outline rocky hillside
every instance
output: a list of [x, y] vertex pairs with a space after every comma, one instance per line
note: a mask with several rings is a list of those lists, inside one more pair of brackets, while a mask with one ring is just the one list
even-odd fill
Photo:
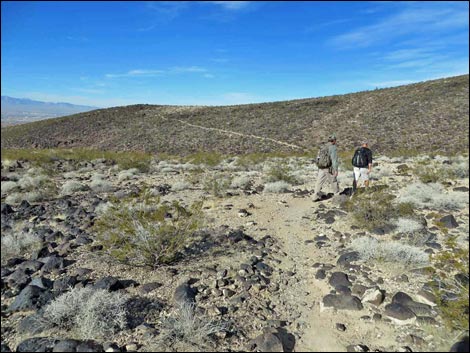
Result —
[[136, 150], [177, 154], [186, 154], [201, 150], [235, 154], [250, 152], [290, 151], [314, 148], [331, 132], [335, 131], [343, 148], [352, 148], [363, 138], [367, 138], [376, 151], [383, 152], [400, 149], [452, 152], [468, 150], [469, 108], [469, 75], [459, 76], [392, 88], [336, 96], [269, 103], [214, 107], [190, 107], [139, 105], [104, 109], [2, 129], [2, 148], [90, 147], [114, 150]]
[[[317, 170], [308, 157], [273, 159], [247, 165], [237, 156], [210, 167], [169, 160], [153, 160], [148, 171], [121, 168], [105, 158], [79, 162], [56, 159], [39, 167], [25, 160], [1, 160], [1, 304], [1, 352], [171, 352], [175, 351], [260, 352], [442, 352], [468, 352], [468, 339], [460, 341], [468, 330], [468, 272], [469, 200], [468, 157], [379, 157], [371, 175], [371, 186], [367, 193], [362, 187], [354, 197], [348, 197], [349, 173], [341, 169], [339, 178], [342, 194], [333, 196], [327, 187], [321, 202], [311, 202]], [[179, 240], [166, 245], [167, 234]]]

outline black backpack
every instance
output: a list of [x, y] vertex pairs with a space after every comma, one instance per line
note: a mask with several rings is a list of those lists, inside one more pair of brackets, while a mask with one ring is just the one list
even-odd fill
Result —
[[363, 168], [367, 167], [368, 165], [368, 158], [366, 152], [364, 148], [358, 148], [355, 152], [355, 153], [352, 159], [352, 164], [354, 167]]

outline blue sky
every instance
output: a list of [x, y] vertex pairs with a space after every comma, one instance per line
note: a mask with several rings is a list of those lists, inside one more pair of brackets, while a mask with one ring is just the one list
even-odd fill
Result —
[[221, 105], [271, 101], [332, 95], [393, 86], [431, 79], [469, 73], [469, 4], [465, 2], [254, 2], [247, 1], [133, 2], [37, 2], [1, 1], [1, 95], [56, 102], [60, 101], [104, 107], [139, 103], [193, 105]]

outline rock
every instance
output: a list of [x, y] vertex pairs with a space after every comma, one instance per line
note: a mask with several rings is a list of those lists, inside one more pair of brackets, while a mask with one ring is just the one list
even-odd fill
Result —
[[457, 282], [461, 285], [464, 286], [468, 286], [469, 284], [469, 277], [468, 273], [459, 273], [454, 276], [454, 277]]
[[443, 217], [438, 221], [442, 224], [447, 228], [455, 228], [459, 226], [453, 215], [447, 215]]
[[160, 283], [156, 282], [152, 282], [143, 285], [139, 287], [139, 291], [144, 294], [147, 294], [161, 287], [163, 285]]
[[6, 282], [9, 288], [15, 289], [19, 291], [26, 287], [26, 286], [31, 280], [30, 275], [25, 272], [27, 271], [19, 269], [12, 273], [7, 277], [5, 282]]
[[65, 268], [69, 264], [68, 262], [64, 260], [64, 258], [57, 256], [51, 256], [47, 261], [42, 268], [41, 272], [44, 273], [56, 272], [61, 270]]
[[1, 203], [1, 214], [3, 215], [7, 215], [11, 214], [15, 212], [12, 207], [8, 204], [4, 203]]
[[363, 345], [350, 345], [346, 347], [348, 353], [349, 352], [369, 352], [370, 350], [367, 346]]
[[349, 267], [351, 262], [358, 261], [360, 258], [360, 256], [358, 252], [354, 251], [353, 252], [349, 252], [341, 255], [338, 259], [337, 261], [337, 265], [344, 268], [348, 268]]
[[405, 339], [405, 343], [416, 346], [424, 346], [426, 342], [425, 341], [424, 339], [418, 336], [412, 334], [408, 334]]
[[457, 187], [453, 188], [453, 191], [462, 192], [469, 192], [469, 188], [464, 186], [459, 186], [461, 187]]
[[335, 288], [342, 286], [348, 287], [352, 286], [352, 284], [349, 280], [347, 274], [346, 274], [342, 272], [334, 272], [331, 276], [329, 282], [330, 285]]
[[383, 292], [378, 288], [371, 288], [367, 290], [366, 291], [361, 300], [364, 304], [364, 302], [368, 302], [376, 306], [378, 306], [384, 302], [385, 296]]
[[42, 268], [44, 264], [42, 262], [35, 260], [27, 260], [19, 265], [18, 268], [24, 270], [28, 270], [32, 272], [30, 273], [34, 273], [36, 272]]
[[69, 289], [74, 287], [77, 283], [77, 281], [76, 277], [72, 276], [66, 276], [62, 278], [55, 281], [54, 282], [53, 287], [53, 291], [60, 293], [68, 291]]
[[392, 299], [392, 303], [396, 303], [404, 306], [411, 310], [416, 315], [431, 316], [435, 316], [436, 314], [429, 305], [414, 301], [410, 296], [403, 292], [399, 292], [394, 295]]
[[356, 295], [356, 296], [360, 297], [364, 296], [364, 295], [368, 289], [366, 286], [358, 284], [354, 284], [352, 288], [352, 294]]
[[89, 341], [84, 341], [79, 343], [76, 348], [76, 352], [104, 352], [103, 346], [100, 344], [94, 341], [88, 340]]
[[342, 332], [346, 331], [346, 327], [345, 325], [340, 323], [336, 323], [336, 328], [337, 330]]
[[323, 307], [332, 307], [339, 310], [362, 310], [363, 306], [361, 302], [357, 297], [349, 295], [341, 295], [327, 294], [323, 299]]
[[185, 283], [179, 286], [175, 289], [174, 296], [174, 300], [176, 304], [182, 305], [187, 304], [191, 304], [195, 303], [195, 301], [196, 291], [187, 284]]
[[10, 312], [26, 310], [35, 310], [40, 308], [46, 304], [54, 298], [53, 294], [49, 290], [34, 286], [29, 285], [25, 287], [15, 299], [8, 309]]
[[469, 338], [470, 337], [466, 336], [461, 341], [457, 342], [451, 347], [450, 352], [468, 352], [470, 351], [469, 346]]
[[93, 288], [96, 289], [102, 289], [110, 291], [116, 291], [125, 288], [121, 282], [116, 278], [111, 276], [107, 276], [99, 280], [94, 284]]
[[37, 277], [33, 279], [32, 280], [29, 284], [30, 285], [39, 287], [43, 289], [49, 289], [53, 288], [53, 281], [50, 280], [50, 279], [43, 277]]
[[325, 270], [321, 269], [319, 269], [316, 273], [315, 277], [316, 279], [320, 279], [321, 280], [326, 278], [326, 274]]
[[16, 352], [47, 352], [52, 350], [54, 344], [54, 340], [47, 338], [38, 337], [36, 338], [30, 338], [23, 341], [17, 346]]
[[28, 316], [21, 320], [18, 325], [18, 333], [23, 334], [30, 336], [36, 335], [42, 332], [46, 329], [41, 319], [41, 315], [39, 314], [34, 314], [29, 316]]
[[437, 299], [433, 292], [430, 291], [425, 288], [422, 288], [416, 295], [416, 297], [417, 301], [428, 305], [432, 307], [436, 306], [437, 304]]
[[8, 345], [7, 345], [3, 343], [1, 343], [0, 353], [1, 352], [11, 352], [11, 350]]
[[393, 303], [385, 306], [385, 315], [392, 320], [395, 324], [405, 325], [413, 323], [416, 321], [416, 315], [409, 309], [405, 306], [397, 303]]
[[79, 343], [79, 341], [70, 339], [65, 339], [67, 340], [62, 340], [56, 343], [53, 348], [52, 352], [76, 352], [76, 349]]
[[264, 333], [256, 338], [252, 341], [250, 347], [250, 351], [267, 352], [285, 352], [281, 341], [275, 334], [271, 333]]

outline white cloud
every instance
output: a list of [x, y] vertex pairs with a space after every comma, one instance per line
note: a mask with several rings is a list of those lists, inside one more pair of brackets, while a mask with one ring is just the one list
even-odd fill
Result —
[[167, 75], [172, 74], [200, 73], [207, 73], [208, 71], [207, 69], [202, 67], [196, 66], [190, 66], [186, 67], [174, 67], [164, 70], [147, 70], [137, 69], [131, 70], [125, 73], [120, 73], [116, 74], [112, 73], [109, 73], [104, 76], [107, 78], [111, 78], [134, 77], [151, 77]]
[[369, 86], [381, 88], [388, 87], [392, 87], [397, 86], [410, 84], [418, 81], [406, 80], [391, 80], [393, 81], [376, 82], [372, 83], [368, 83]]
[[360, 27], [349, 32], [337, 36], [332, 39], [331, 44], [339, 48], [367, 47], [377, 44], [384, 44], [393, 39], [405, 36], [412, 36], [435, 33], [442, 36], [445, 31], [468, 27], [468, 10], [462, 11], [461, 4], [450, 3], [445, 5], [438, 3], [432, 6], [429, 4], [422, 5], [415, 3], [408, 4], [404, 3], [404, 9], [399, 12], [387, 17], [376, 23], [371, 25]]
[[220, 6], [225, 9], [228, 10], [236, 11], [247, 7], [251, 2], [252, 1], [203, 1], [203, 3], [207, 3]]

